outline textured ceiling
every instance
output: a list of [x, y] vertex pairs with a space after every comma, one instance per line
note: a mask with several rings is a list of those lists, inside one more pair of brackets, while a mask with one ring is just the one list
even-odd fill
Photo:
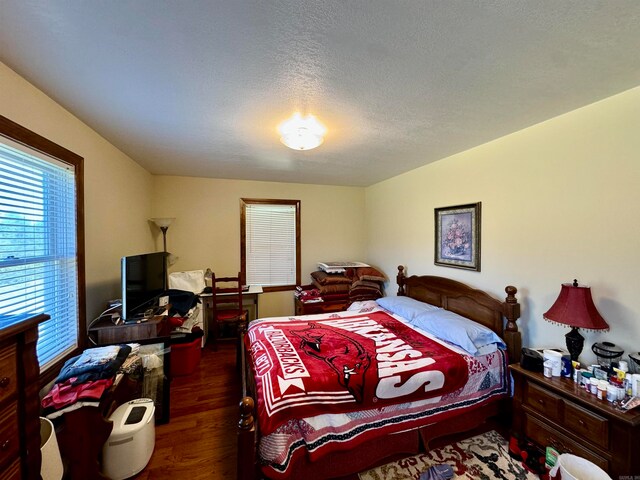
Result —
[[[269, 1], [121, 0], [101, 1], [63, 0], [0, 0], [0, 60], [37, 86], [154, 174], [365, 186], [478, 145], [625, 90], [640, 85], [640, 1], [547, 1], [313, 0]], [[324, 145], [306, 153], [289, 150], [279, 142], [276, 125], [297, 110], [315, 114], [329, 129]]]

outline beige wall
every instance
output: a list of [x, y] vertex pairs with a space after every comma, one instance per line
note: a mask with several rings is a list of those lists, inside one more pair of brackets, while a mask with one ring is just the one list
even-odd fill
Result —
[[152, 231], [147, 221], [151, 211], [152, 176], [135, 162], [113, 146], [80, 120], [6, 66], [0, 62], [0, 114], [70, 150], [84, 158], [85, 182], [85, 234], [87, 301], [87, 317], [88, 321], [101, 312], [105, 301], [112, 298], [120, 298], [120, 258], [125, 255], [141, 253], [154, 249]]
[[[589, 350], [593, 342], [606, 339], [622, 346], [627, 352], [640, 350], [640, 296], [638, 292], [638, 273], [640, 269], [640, 87], [372, 186], [366, 190], [368, 261], [379, 264], [388, 272], [405, 263], [410, 274], [431, 274], [451, 277], [503, 297], [503, 288], [509, 284], [517, 286], [523, 308], [521, 323], [526, 346], [565, 346], [563, 335], [569, 330], [544, 321], [542, 315], [555, 301], [562, 283], [575, 279], [591, 286], [595, 304], [611, 327], [611, 332], [585, 332], [585, 350]], [[482, 269], [481, 273], [434, 266], [434, 208], [482, 201]]]
[[[119, 257], [162, 248], [159, 230], [146, 220], [151, 216], [176, 216], [168, 235], [169, 250], [179, 257], [173, 271], [211, 267], [218, 272], [233, 272], [239, 268], [239, 197], [300, 199], [302, 203], [302, 269], [304, 282], [319, 260], [365, 260], [380, 267], [393, 279], [398, 263], [406, 264], [410, 275], [428, 273], [455, 278], [503, 297], [504, 285], [517, 285], [523, 308], [521, 323], [526, 345], [563, 346], [565, 329], [542, 321], [542, 315], [556, 299], [561, 283], [575, 278], [592, 286], [595, 303], [612, 328], [610, 333], [586, 333], [587, 345], [607, 338], [629, 350], [640, 351], [640, 297], [636, 292], [636, 273], [640, 266], [638, 243], [640, 236], [640, 161], [640, 87], [365, 189], [277, 183], [153, 176], [42, 92], [0, 62], [0, 114], [85, 157], [85, 203], [88, 310], [89, 320], [100, 311], [104, 300], [119, 296]], [[483, 204], [482, 235], [482, 273], [433, 266], [433, 208], [479, 201]], [[291, 312], [291, 293], [265, 294], [261, 300], [261, 315], [285, 315]]]
[[[228, 275], [240, 271], [240, 198], [259, 198], [292, 199], [301, 200], [301, 238], [302, 246], [301, 275], [303, 283], [310, 283], [309, 273], [316, 269], [317, 261], [346, 260], [361, 260], [365, 257], [364, 200], [364, 189], [359, 187], [343, 187], [282, 183], [165, 176], [155, 176], [154, 181], [153, 216], [177, 218], [167, 231], [167, 249], [179, 257], [176, 263], [170, 267], [170, 271], [179, 271], [210, 268], [218, 275]], [[260, 299], [260, 316], [288, 315], [293, 313], [293, 298], [291, 292], [263, 294]], [[162, 248], [162, 235], [156, 229], [156, 242], [158, 249]]]

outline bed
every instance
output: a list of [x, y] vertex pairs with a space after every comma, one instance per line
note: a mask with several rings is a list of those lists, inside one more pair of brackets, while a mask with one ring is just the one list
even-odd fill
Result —
[[[302, 478], [306, 480], [333, 478], [356, 473], [396, 455], [417, 453], [420, 447], [441, 436], [473, 429], [501, 411], [511, 392], [507, 364], [519, 361], [521, 341], [516, 322], [521, 312], [514, 286], [505, 287], [506, 299], [501, 301], [484, 292], [447, 278], [432, 276], [405, 276], [404, 267], [398, 266], [398, 297], [387, 297], [395, 303], [410, 302], [428, 310], [438, 306], [438, 318], [457, 323], [459, 315], [488, 328], [499, 337], [501, 347], [479, 351], [472, 355], [422, 330], [421, 318], [431, 319], [431, 311], [407, 320], [412, 312], [400, 315], [393, 309], [362, 305], [350, 311], [323, 315], [261, 319], [251, 324], [248, 332], [242, 332], [239, 346], [243, 388], [238, 427], [238, 479], [246, 480], [264, 477], [273, 479]], [[332, 379], [332, 387], [304, 387], [303, 382], [324, 377]], [[371, 356], [362, 348], [364, 344], [376, 346]], [[275, 345], [276, 351], [266, 352], [265, 344]], [[284, 369], [276, 375], [272, 373], [275, 364]], [[303, 356], [309, 371], [298, 365]], [[364, 378], [370, 374], [377, 378], [376, 383]]]

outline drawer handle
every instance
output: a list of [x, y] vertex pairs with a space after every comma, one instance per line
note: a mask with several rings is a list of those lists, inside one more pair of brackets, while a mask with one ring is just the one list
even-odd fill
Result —
[[586, 427], [586, 422], [584, 420], [580, 419], [578, 419], [578, 422], [580, 426], [585, 427]]
[[0, 447], [1, 450], [4, 451], [8, 450], [12, 440], [8, 439], [4, 441]]
[[538, 403], [541, 405], [544, 405], [545, 403], [543, 399], [538, 399]]
[[0, 388], [5, 388], [9, 386], [10, 382], [10, 378], [6, 377], [2, 377], [0, 380]]

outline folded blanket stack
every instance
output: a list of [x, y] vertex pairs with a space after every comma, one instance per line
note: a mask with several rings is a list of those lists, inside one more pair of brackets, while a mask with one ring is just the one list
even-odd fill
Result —
[[51, 390], [41, 401], [45, 416], [51, 419], [55, 418], [65, 413], [84, 406], [98, 406], [99, 402], [103, 395], [113, 384], [117, 374], [124, 365], [129, 373], [142, 365], [138, 358], [137, 365], [134, 356], [128, 358], [132, 351], [132, 346], [126, 345], [116, 345], [87, 349], [81, 354], [68, 360], [62, 368]]
[[356, 301], [375, 300], [383, 296], [383, 285], [386, 279], [383, 273], [373, 267], [362, 267], [354, 269], [353, 281], [349, 291], [349, 299], [351, 303]]
[[[322, 301], [344, 301], [347, 303], [351, 303], [355, 301], [374, 300], [383, 296], [383, 284], [386, 279], [383, 273], [373, 267], [367, 266], [366, 267], [344, 268], [342, 272], [332, 273], [322, 270], [311, 272], [312, 284], [307, 288], [317, 292]], [[301, 287], [302, 292], [309, 290], [304, 290], [305, 287]], [[303, 297], [299, 296], [303, 302]]]
[[311, 273], [312, 285], [318, 290], [320, 295], [324, 301], [338, 301], [342, 300], [347, 301], [349, 297], [349, 291], [352, 280], [343, 273], [336, 273], [332, 274], [321, 271], [316, 271]]

